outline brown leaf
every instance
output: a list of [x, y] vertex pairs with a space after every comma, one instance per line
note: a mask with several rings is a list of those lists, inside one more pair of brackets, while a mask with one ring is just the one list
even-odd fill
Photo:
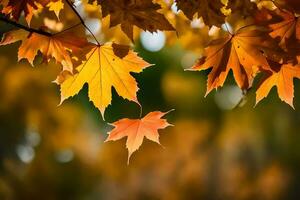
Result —
[[229, 1], [228, 2], [226, 8], [231, 10], [231, 13], [237, 13], [237, 12], [241, 14], [245, 18], [249, 16], [253, 16], [256, 12], [257, 11], [257, 7], [255, 3], [253, 1], [249, 0], [231, 0]]
[[102, 8], [102, 13], [103, 17], [110, 15], [110, 26], [112, 27], [121, 24], [121, 28], [124, 33], [133, 41], [133, 27], [134, 25], [146, 31], [152, 32], [156, 32], [158, 30], [168, 30], [173, 31], [174, 29], [172, 26], [163, 15], [156, 11], [161, 8], [159, 4], [156, 4], [149, 0], [99, 0], [98, 1]]
[[128, 55], [130, 48], [130, 47], [126, 45], [122, 45], [114, 43], [113, 42], [112, 46], [114, 54], [120, 58], [122, 58], [126, 56], [127, 55]]
[[196, 13], [198, 17], [202, 17], [205, 24], [209, 26], [219, 26], [224, 23], [225, 19], [225, 15], [221, 12], [221, 8], [225, 5], [222, 4], [220, 0], [176, 0], [177, 7], [181, 10], [182, 10], [185, 15], [186, 15], [191, 21]]
[[291, 12], [295, 12], [299, 13], [300, 11], [300, 7], [299, 0], [268, 0], [274, 3], [275, 5], [276, 6], [281, 9], [287, 10]]

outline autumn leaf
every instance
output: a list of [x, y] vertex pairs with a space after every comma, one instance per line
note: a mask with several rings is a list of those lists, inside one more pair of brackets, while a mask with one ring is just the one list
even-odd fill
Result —
[[50, 1], [47, 5], [47, 6], [49, 10], [49, 11], [53, 11], [56, 15], [59, 20], [59, 15], [61, 10], [64, 8], [64, 4], [62, 0], [52, 0], [54, 1]]
[[256, 3], [250, 0], [229, 0], [226, 6], [226, 9], [230, 9], [231, 13], [238, 13], [242, 14], [243, 17], [246, 17], [251, 16], [256, 13], [257, 8]]
[[269, 94], [270, 90], [275, 86], [277, 87], [277, 91], [280, 99], [288, 104], [292, 107], [294, 108], [293, 104], [294, 92], [294, 88], [293, 79], [296, 78], [300, 79], [300, 65], [284, 64], [279, 67], [279, 69], [272, 70], [272, 71], [268, 73], [261, 83], [256, 92], [256, 104], [258, 103]]
[[158, 30], [168, 30], [173, 31], [174, 29], [164, 16], [156, 11], [161, 8], [159, 4], [155, 4], [150, 0], [126, 0], [128, 1], [120, 0], [98, 0], [98, 3], [101, 5], [103, 18], [110, 15], [110, 27], [117, 26], [115, 25], [121, 24], [121, 28], [124, 33], [133, 41], [133, 27], [134, 25], [146, 31], [152, 32], [156, 32]]
[[[287, 10], [291, 12], [300, 12], [299, 0], [298, 2], [298, 0], [269, 0], [269, 2], [271, 2], [278, 8], [282, 10]], [[265, 1], [261, 0], [259, 1], [263, 2]]]
[[282, 11], [278, 10], [278, 14], [284, 19], [282, 21], [274, 24], [271, 24], [270, 27], [272, 30], [272, 32], [270, 32], [270, 36], [273, 38], [279, 38], [280, 40], [279, 45], [285, 48], [286, 48], [286, 40], [290, 38], [294, 34], [299, 41], [300, 39], [300, 22], [299, 18], [294, 15], [294, 13], [286, 11]]
[[235, 34], [228, 34], [226, 37], [212, 41], [209, 45], [205, 50], [206, 56], [199, 60], [191, 69], [199, 71], [204, 70], [211, 68], [212, 69], [208, 76], [207, 89], [206, 95], [214, 89], [222, 87], [230, 70], [232, 70], [233, 74], [238, 86], [242, 89], [248, 89], [252, 84], [253, 79], [260, 69], [265, 70], [269, 70], [269, 66], [267, 61], [265, 57], [261, 51], [259, 46], [263, 44], [264, 40], [262, 36], [262, 32], [257, 30], [247, 30], [247, 28], [242, 28], [237, 30]]
[[294, 41], [296, 40], [290, 39], [288, 41], [287, 39], [285, 46], [286, 44], [286, 51], [285, 62], [283, 63], [296, 63], [300, 64], [300, 40]]
[[86, 60], [79, 66], [77, 68], [78, 73], [73, 76], [66, 76], [62, 82], [60, 76], [58, 81], [57, 81], [61, 88], [61, 96], [62, 102], [66, 99], [77, 94], [86, 82], [89, 86], [89, 98], [101, 112], [103, 117], [106, 108], [111, 102], [111, 91], [113, 86], [119, 95], [128, 100], [138, 103], [136, 92], [138, 91], [137, 83], [130, 73], [132, 72], [139, 73], [145, 68], [151, 65], [139, 57], [132, 51], [128, 51], [128, 54], [122, 58], [119, 57], [114, 54], [115, 49], [110, 44], [98, 46], [94, 44], [86, 56]]
[[38, 5], [45, 6], [49, 3], [50, 0], [8, 0], [7, 2], [3, 4], [1, 1], [1, 3], [4, 7], [1, 11], [3, 14], [11, 16], [11, 18], [15, 20], [16, 21], [18, 21], [22, 13], [23, 12], [24, 12], [25, 18], [29, 25], [32, 18], [34, 9], [35, 10], [38, 9]]
[[225, 15], [221, 12], [221, 8], [224, 6], [221, 2], [220, 0], [175, 0], [176, 4], [178, 8], [178, 9], [182, 10], [185, 15], [191, 20], [192, 20], [196, 13], [198, 17], [202, 17], [205, 24], [209, 26], [219, 26], [224, 23], [225, 19]]
[[43, 54], [44, 60], [48, 62], [50, 58], [54, 58], [55, 60], [63, 65], [63, 70], [69, 71], [73, 74], [73, 66], [72, 59], [70, 55], [69, 50], [73, 52], [78, 52], [83, 47], [88, 44], [86, 38], [79, 38], [67, 32], [62, 33], [51, 36], [51, 35], [48, 36], [36, 33], [30, 33], [26, 31], [19, 29], [21, 30], [16, 30], [5, 33], [0, 44], [0, 46], [9, 44], [14, 43], [18, 41], [23, 41], [18, 51], [18, 60], [27, 59], [32, 66], [33, 62], [39, 51]]
[[159, 140], [159, 136], [158, 129], [164, 129], [170, 125], [166, 119], [160, 119], [165, 115], [171, 111], [165, 113], [158, 111], [154, 111], [156, 112], [151, 112], [147, 114], [144, 118], [140, 119], [130, 119], [126, 118], [113, 123], [114, 129], [108, 133], [109, 135], [106, 141], [114, 141], [119, 140], [127, 136], [126, 147], [128, 150], [128, 164], [131, 155], [142, 145], [144, 137], [156, 143], [160, 144]]

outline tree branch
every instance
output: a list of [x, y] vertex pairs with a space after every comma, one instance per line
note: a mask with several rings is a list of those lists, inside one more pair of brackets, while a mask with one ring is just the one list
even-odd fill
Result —
[[43, 30], [39, 30], [25, 26], [9, 19], [5, 17], [1, 16], [0, 17], [0, 21], [2, 21], [8, 24], [10, 24], [14, 26], [24, 30], [32, 33], [32, 32], [40, 34], [46, 36], [52, 36], [52, 34], [44, 31]]
[[85, 28], [93, 37], [95, 41], [96, 41], [98, 45], [100, 45], [99, 41], [97, 39], [94, 34], [85, 23], [81, 16], [80, 15], [77, 11], [74, 6], [70, 1], [71, 0], [66, 0], [66, 2], [70, 7], [75, 14], [77, 16], [81, 23]]

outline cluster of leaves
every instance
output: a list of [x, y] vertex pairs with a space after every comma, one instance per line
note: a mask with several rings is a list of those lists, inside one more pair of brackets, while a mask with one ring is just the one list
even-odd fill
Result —
[[[253, 81], [260, 72], [264, 75], [256, 91], [256, 104], [268, 95], [273, 86], [277, 87], [278, 94], [281, 100], [293, 107], [293, 99], [294, 95], [293, 82], [293, 78], [300, 78], [299, 53], [299, 21], [297, 15], [297, 7], [292, 7], [287, 0], [284, 5], [272, 0], [273, 6], [277, 6], [271, 10], [264, 8], [252, 11], [252, 20], [249, 16], [251, 23], [237, 28], [231, 31], [226, 24], [224, 25], [228, 32], [222, 37], [212, 41], [208, 45], [205, 50], [205, 56], [200, 59], [192, 68], [192, 70], [204, 70], [212, 68], [208, 76], [207, 89], [207, 94], [214, 89], [222, 87], [230, 70], [232, 70], [236, 83], [242, 90], [247, 91], [252, 87]], [[249, 6], [252, 10], [256, 5]]]
[[[108, 17], [111, 30], [119, 26], [128, 39], [127, 45], [112, 43], [118, 41], [113, 37], [108, 37], [102, 42], [89, 28], [76, 8], [76, 1], [70, 0], [0, 0], [1, 20], [21, 29], [4, 33], [0, 46], [22, 41], [18, 51], [18, 60], [27, 59], [33, 66], [36, 56], [41, 53], [45, 62], [49, 62], [52, 58], [63, 67], [55, 82], [60, 86], [61, 94], [61, 102], [77, 94], [87, 82], [89, 89], [89, 98], [100, 111], [103, 117], [106, 109], [112, 102], [112, 86], [120, 96], [140, 105], [137, 98], [138, 86], [136, 81], [130, 73], [139, 73], [152, 65], [145, 61], [130, 49], [129, 43], [135, 43], [136, 27], [144, 31], [155, 32], [159, 30], [166, 31], [170, 34], [177, 33], [181, 37], [190, 38], [188, 27], [194, 20], [201, 19], [204, 25], [193, 35], [204, 38], [200, 48], [205, 48], [203, 56], [190, 70], [204, 70], [212, 68], [208, 76], [207, 93], [223, 85], [231, 69], [238, 86], [244, 91], [248, 91], [259, 73], [264, 76], [256, 91], [257, 97], [257, 102], [267, 96], [273, 86], [277, 86], [279, 97], [293, 107], [293, 78], [300, 78], [300, 50], [299, 46], [300, 34], [300, 21], [298, 17], [300, 7], [296, 0], [192, 0], [176, 0], [172, 1], [158, 0], [85, 0], [81, 1], [90, 14], [94, 14], [101, 19], [103, 24]], [[144, 137], [159, 143], [157, 130], [165, 128], [169, 125], [166, 120], [161, 119], [165, 113], [157, 111], [150, 113], [143, 118], [135, 120], [123, 119], [114, 123], [114, 127], [107, 140], [117, 140], [127, 136], [127, 147], [130, 155], [140, 147]], [[32, 25], [33, 18], [45, 18], [54, 13], [59, 20], [66, 22], [61, 15], [70, 11], [80, 23], [63, 30], [58, 31], [48, 24], [38, 25]], [[93, 41], [83, 32], [79, 35], [75, 29], [80, 25], [92, 36]], [[218, 30], [218, 35], [210, 36], [213, 28]], [[179, 12], [171, 10], [175, 6]], [[21, 22], [24, 17], [26, 24]]]

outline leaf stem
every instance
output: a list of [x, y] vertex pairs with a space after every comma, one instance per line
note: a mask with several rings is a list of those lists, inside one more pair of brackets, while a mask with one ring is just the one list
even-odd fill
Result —
[[52, 34], [51, 33], [38, 29], [40, 30], [32, 28], [31, 28], [18, 23], [7, 18], [3, 16], [0, 16], [0, 21], [2, 21], [6, 23], [14, 26], [24, 30], [32, 33], [32, 32], [40, 34], [48, 37], [52, 36]]
[[70, 1], [71, 0], [66, 0], [66, 2], [70, 7], [76, 16], [77, 16], [81, 23], [85, 28], [93, 37], [97, 44], [100, 45], [100, 42], [99, 42], [94, 34], [85, 23], [83, 19], [77, 11], [74, 6]]

